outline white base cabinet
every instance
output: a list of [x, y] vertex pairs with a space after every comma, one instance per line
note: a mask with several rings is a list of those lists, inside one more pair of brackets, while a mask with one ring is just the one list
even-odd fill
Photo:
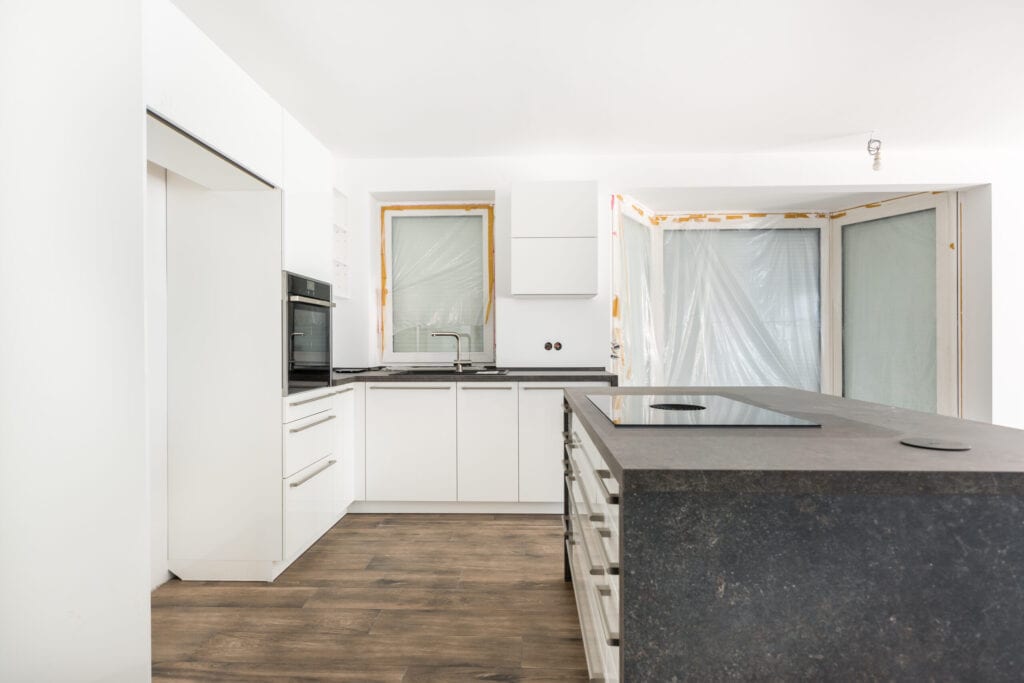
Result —
[[338, 520], [336, 499], [341, 470], [337, 466], [338, 460], [329, 455], [283, 480], [284, 520], [284, 558], [292, 559], [307, 548]]
[[573, 383], [519, 383], [519, 500], [523, 502], [563, 502], [562, 476], [563, 442], [563, 388], [592, 386], [602, 387], [608, 384], [600, 382], [577, 382]]
[[[563, 388], [608, 385], [604, 382], [382, 382], [365, 384], [365, 501], [358, 509], [362, 511], [459, 511], [450, 507], [461, 504], [469, 511], [475, 505], [530, 504], [532, 512], [539, 506], [562, 504]], [[420, 506], [408, 509], [408, 504], [437, 504], [437, 509]], [[355, 500], [364, 500], [356, 493]]]
[[457, 384], [457, 440], [458, 446], [457, 485], [458, 501], [518, 502], [518, 395], [516, 383], [478, 382]]
[[366, 499], [370, 501], [451, 501], [457, 499], [456, 408], [455, 383], [389, 382], [366, 384]]

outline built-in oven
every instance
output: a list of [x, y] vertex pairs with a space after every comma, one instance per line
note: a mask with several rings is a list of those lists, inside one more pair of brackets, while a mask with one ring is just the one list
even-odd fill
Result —
[[284, 343], [284, 382], [286, 395], [330, 385], [332, 369], [331, 356], [331, 310], [334, 306], [331, 296], [331, 284], [286, 271], [283, 275], [285, 336]]

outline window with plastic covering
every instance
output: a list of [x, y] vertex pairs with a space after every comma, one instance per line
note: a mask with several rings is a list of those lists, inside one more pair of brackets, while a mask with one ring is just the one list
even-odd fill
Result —
[[381, 352], [385, 363], [450, 363], [456, 358], [456, 338], [448, 336], [433, 336], [438, 332], [453, 332], [461, 335], [461, 357], [472, 362], [494, 362], [493, 207], [489, 205], [454, 205], [426, 208], [419, 205], [399, 205], [382, 208]]
[[625, 215], [621, 217], [619, 269], [623, 347], [620, 382], [625, 385], [715, 386], [774, 385], [816, 390], [822, 387], [822, 226], [770, 219], [738, 221], [725, 230], [710, 226], [653, 229]]

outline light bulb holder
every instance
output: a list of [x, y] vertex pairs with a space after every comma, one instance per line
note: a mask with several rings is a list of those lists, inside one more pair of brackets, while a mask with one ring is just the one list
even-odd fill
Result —
[[881, 168], [880, 152], [882, 143], [880, 139], [874, 138], [872, 135], [867, 142], [867, 151], [873, 158], [872, 170], [879, 171]]

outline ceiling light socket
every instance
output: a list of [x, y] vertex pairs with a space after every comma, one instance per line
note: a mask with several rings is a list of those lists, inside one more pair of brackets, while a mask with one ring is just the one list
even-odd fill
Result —
[[881, 170], [881, 161], [880, 157], [881, 141], [880, 139], [874, 138], [872, 134], [867, 144], [867, 151], [873, 158], [872, 170], [877, 171]]

